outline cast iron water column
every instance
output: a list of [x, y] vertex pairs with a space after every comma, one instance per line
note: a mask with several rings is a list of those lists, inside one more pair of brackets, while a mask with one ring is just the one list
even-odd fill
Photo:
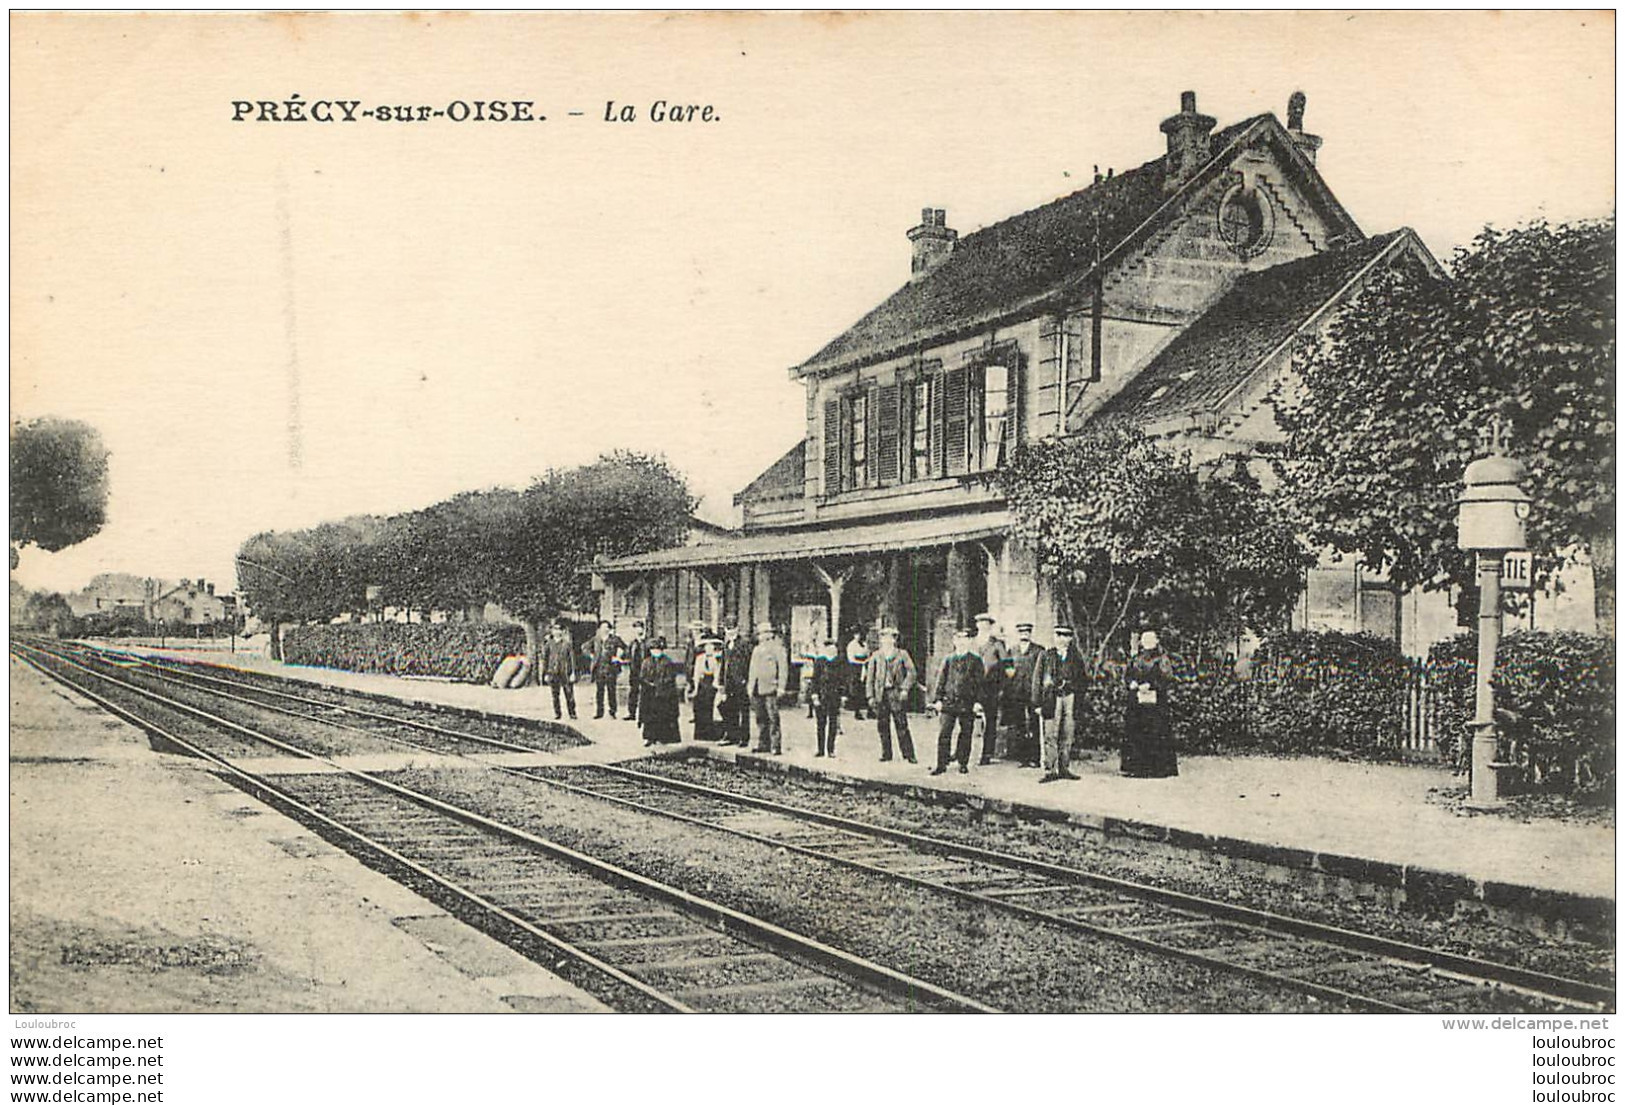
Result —
[[1466, 466], [1463, 492], [1458, 499], [1458, 546], [1476, 552], [1479, 601], [1475, 716], [1472, 722], [1471, 805], [1494, 806], [1501, 800], [1492, 679], [1501, 630], [1500, 581], [1504, 554], [1526, 548], [1525, 522], [1529, 514], [1531, 498], [1520, 486], [1528, 473], [1522, 463], [1498, 454], [1479, 459]]

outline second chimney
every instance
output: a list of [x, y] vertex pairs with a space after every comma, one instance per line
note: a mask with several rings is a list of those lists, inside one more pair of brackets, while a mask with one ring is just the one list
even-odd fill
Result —
[[1306, 105], [1306, 95], [1301, 91], [1296, 91], [1289, 97], [1287, 129], [1294, 144], [1312, 164], [1316, 161], [1316, 154], [1322, 143], [1321, 137], [1304, 132], [1303, 127], [1304, 113]]
[[921, 223], [906, 233], [913, 247], [910, 282], [920, 280], [950, 255], [958, 237], [958, 231], [946, 227], [946, 213], [944, 209], [923, 208], [921, 216]]
[[1186, 91], [1181, 94], [1181, 112], [1164, 120], [1159, 127], [1167, 137], [1167, 155], [1168, 173], [1165, 186], [1171, 191], [1184, 184], [1211, 158], [1210, 135], [1216, 123], [1215, 118], [1199, 114], [1196, 109], [1196, 95], [1194, 91]]

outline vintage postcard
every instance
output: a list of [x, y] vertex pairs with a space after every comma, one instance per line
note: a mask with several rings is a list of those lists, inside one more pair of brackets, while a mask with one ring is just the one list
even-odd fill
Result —
[[[1126, 1057], [1102, 1088], [1175, 1094], [1225, 1081], [1267, 1101], [1325, 1081], [1326, 1023], [1358, 1025], [1339, 1051], [1421, 1062], [1410, 1083], [1556, 1101], [1611, 1100], [1615, 977], [1615, 28], [1613, 12], [688, 12], [15, 13], [11, 15], [10, 1085], [14, 1100], [216, 1101], [248, 1022], [175, 1013], [1088, 1013], [993, 1032], [999, 1054], [1075, 1056], [1078, 1039]], [[407, 1067], [361, 1071], [323, 1061], [300, 1076], [267, 1073], [264, 1099], [430, 1093]], [[414, 1050], [435, 1086], [501, 1090], [503, 1060], [474, 1073], [440, 1049], [425, 1017], [363, 1026]], [[1192, 1012], [1267, 1014], [1294, 1057], [1240, 1063], [1245, 1017], [1194, 1040]], [[596, 1055], [604, 1021], [558, 1016], [448, 1039], [534, 1041], [538, 1023]], [[837, 1019], [838, 1051], [868, 1072], [877, 1023]], [[314, 1047], [327, 1018], [277, 1017], [274, 1038]], [[1378, 1017], [1315, 1023], [1281, 1014], [1425, 1012], [1419, 1032]], [[753, 1051], [793, 1021], [738, 1019]], [[1377, 1090], [1377, 1064], [1339, 1070], [1353, 1094]], [[1007, 1087], [990, 1061], [955, 1083]], [[1446, 1044], [1474, 1068], [1428, 1066]]]

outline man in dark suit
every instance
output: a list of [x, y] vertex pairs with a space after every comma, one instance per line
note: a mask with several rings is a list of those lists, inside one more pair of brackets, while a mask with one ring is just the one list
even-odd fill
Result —
[[723, 666], [722, 687], [718, 702], [722, 723], [722, 744], [747, 748], [749, 741], [749, 667], [753, 647], [751, 641], [741, 634], [736, 621], [730, 621], [724, 628]]
[[629, 674], [626, 721], [641, 722], [639, 714], [643, 662], [649, 655], [645, 638], [645, 623], [641, 620], [634, 620], [631, 625], [630, 638], [626, 643], [624, 651], [624, 668]]
[[986, 612], [976, 615], [977, 636], [975, 644], [984, 668], [984, 689], [981, 697], [982, 711], [978, 720], [983, 732], [982, 750], [980, 764], [986, 767], [994, 762], [1000, 715], [1000, 704], [1006, 679], [1007, 651], [997, 632], [997, 622], [992, 613]]
[[1056, 645], [1044, 652], [1036, 666], [1032, 696], [1040, 714], [1042, 761], [1045, 773], [1039, 782], [1080, 778], [1068, 768], [1075, 728], [1075, 695], [1084, 682], [1085, 666], [1081, 651], [1077, 648], [1071, 627], [1063, 625], [1055, 628]]
[[825, 641], [822, 649], [814, 660], [809, 681], [809, 700], [815, 711], [817, 730], [817, 757], [834, 757], [840, 719], [842, 695], [847, 680], [846, 661], [841, 657], [839, 641], [831, 635]]
[[911, 764], [916, 761], [907, 715], [909, 696], [918, 681], [916, 668], [912, 657], [898, 645], [899, 633], [895, 627], [887, 626], [880, 631], [880, 646], [869, 658], [866, 669], [866, 693], [869, 704], [877, 720], [881, 746], [880, 761], [892, 760], [892, 732], [895, 727], [899, 749], [904, 759]]
[[600, 622], [596, 636], [587, 643], [584, 650], [589, 662], [588, 670], [595, 687], [595, 719], [603, 719], [607, 698], [609, 716], [613, 719], [618, 715], [618, 693], [617, 682], [620, 671], [619, 665], [624, 644], [614, 632], [613, 622], [606, 620]]
[[955, 726], [959, 727], [958, 743], [953, 755], [958, 761], [960, 774], [967, 773], [975, 720], [983, 708], [980, 700], [985, 690], [984, 665], [976, 650], [973, 632], [965, 627], [955, 632], [954, 651], [944, 661], [938, 672], [932, 695], [933, 704], [940, 714], [937, 760], [931, 775], [945, 774], [950, 758], [950, 744]]
[[578, 671], [574, 647], [565, 623], [556, 623], [553, 628], [550, 638], [543, 646], [541, 661], [541, 677], [544, 684], [550, 687], [556, 720], [561, 720], [561, 691], [568, 708], [569, 719], [576, 720], [576, 709], [574, 695], [574, 682]]
[[1009, 723], [1010, 733], [1007, 754], [1023, 768], [1038, 767], [1039, 717], [1032, 698], [1033, 677], [1038, 660], [1043, 650], [1032, 639], [1033, 624], [1029, 622], [1016, 623], [1017, 641], [1008, 649], [1007, 676], [1001, 709]]

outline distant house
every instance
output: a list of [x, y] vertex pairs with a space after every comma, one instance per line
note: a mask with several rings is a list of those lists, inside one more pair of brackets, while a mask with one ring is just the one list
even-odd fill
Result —
[[97, 576], [82, 590], [66, 596], [69, 608], [81, 618], [118, 617], [143, 621], [198, 626], [224, 623], [233, 620], [238, 610], [235, 596], [215, 594], [215, 585], [202, 579], [170, 581], [124, 573], [104, 573]]
[[[769, 621], [804, 637], [892, 622], [920, 661], [946, 653], [954, 627], [987, 608], [1006, 624], [1030, 619], [1045, 641], [1055, 622], [1056, 599], [1028, 550], [1010, 538], [1011, 516], [993, 478], [1018, 442], [1072, 434], [1105, 420], [1125, 420], [1200, 457], [1247, 451], [1280, 437], [1273, 406], [1279, 387], [1292, 385], [1292, 352], [1326, 325], [1375, 273], [1399, 266], [1443, 277], [1427, 247], [1408, 228], [1368, 236], [1340, 204], [1316, 167], [1321, 138], [1303, 131], [1304, 98], [1292, 96], [1285, 124], [1265, 113], [1219, 129], [1186, 92], [1178, 112], [1160, 123], [1166, 149], [1152, 161], [963, 237], [932, 207], [906, 235], [913, 249], [906, 283], [788, 374], [805, 389], [804, 437], [737, 495], [743, 526], [733, 537], [598, 563], [604, 613], [647, 615], [658, 632], [672, 633], [690, 611]], [[1310, 572], [1296, 621], [1302, 626], [1364, 630], [1402, 640], [1414, 651], [1456, 629], [1448, 596], [1404, 596], [1355, 564], [1326, 561]]]
[[96, 575], [84, 589], [65, 596], [70, 609], [79, 618], [123, 608], [139, 611], [142, 618], [146, 618], [149, 605], [156, 596], [158, 581], [125, 573], [104, 573]]
[[150, 620], [179, 625], [200, 626], [226, 623], [234, 612], [234, 602], [215, 594], [215, 585], [202, 579], [193, 580], [183, 579], [163, 592], [153, 602], [153, 616]]

